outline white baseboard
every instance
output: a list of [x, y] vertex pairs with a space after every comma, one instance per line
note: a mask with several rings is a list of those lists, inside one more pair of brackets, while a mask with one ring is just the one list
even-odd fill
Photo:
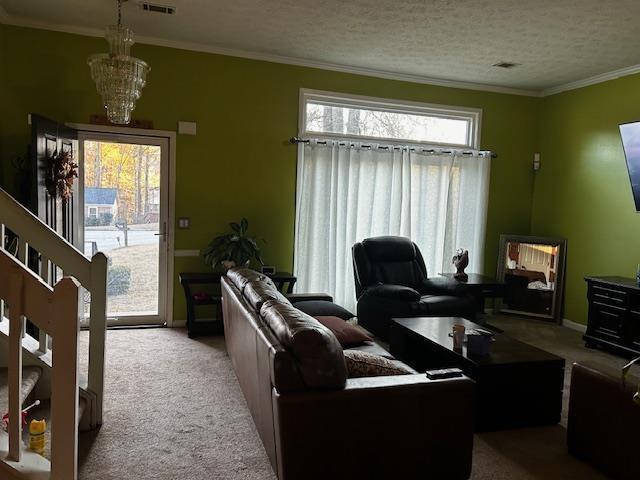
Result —
[[185, 328], [187, 324], [187, 320], [178, 320], [174, 319], [171, 326], [173, 328]]
[[574, 322], [570, 320], [566, 319], [562, 319], [562, 324], [564, 327], [584, 333], [586, 332], [586, 325]]

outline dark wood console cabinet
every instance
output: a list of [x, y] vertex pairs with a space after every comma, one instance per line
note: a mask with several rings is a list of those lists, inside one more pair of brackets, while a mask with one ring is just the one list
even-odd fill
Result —
[[587, 346], [600, 346], [624, 355], [640, 355], [640, 289], [634, 279], [613, 276], [605, 277], [585, 277], [588, 287], [587, 295], [589, 304], [588, 323], [584, 339]]

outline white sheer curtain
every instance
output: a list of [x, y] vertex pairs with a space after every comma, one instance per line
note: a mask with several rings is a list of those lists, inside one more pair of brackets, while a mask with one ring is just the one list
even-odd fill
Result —
[[419, 148], [328, 141], [324, 144], [312, 140], [299, 146], [294, 267], [299, 292], [325, 292], [333, 295], [336, 302], [355, 312], [355, 297], [351, 248], [354, 243], [368, 237], [383, 235], [399, 235], [411, 238], [421, 249], [430, 276], [453, 270], [451, 259], [457, 248], [469, 249], [471, 271], [482, 272], [490, 161], [486, 155], [465, 155], [428, 153]]

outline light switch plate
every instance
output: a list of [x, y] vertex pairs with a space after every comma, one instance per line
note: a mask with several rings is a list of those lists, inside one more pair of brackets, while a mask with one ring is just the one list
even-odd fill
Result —
[[178, 228], [181, 229], [189, 229], [190, 227], [190, 218], [186, 217], [182, 217], [178, 218]]

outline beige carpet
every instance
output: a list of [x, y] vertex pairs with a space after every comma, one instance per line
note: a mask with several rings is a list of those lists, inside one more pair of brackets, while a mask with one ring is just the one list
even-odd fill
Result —
[[621, 366], [625, 363], [624, 359], [602, 352], [585, 348], [581, 333], [547, 322], [512, 316], [501, 315], [487, 318], [492, 325], [502, 328], [506, 334], [525, 342], [566, 358], [568, 368], [565, 371], [565, 389], [561, 424], [556, 426], [521, 429], [478, 434], [475, 438], [472, 480], [587, 480], [606, 479], [607, 477], [586, 464], [568, 455], [566, 449], [566, 422], [571, 364], [579, 360], [593, 360], [613, 366]]
[[133, 480], [162, 479], [196, 480], [221, 479], [259, 480], [275, 478], [226, 354], [223, 339], [214, 337], [199, 341], [187, 339], [186, 330], [176, 329], [109, 330], [107, 340], [106, 402], [103, 427], [97, 432], [81, 433], [79, 471], [81, 480]]
[[[177, 329], [109, 330], [108, 347], [105, 423], [99, 431], [80, 434], [80, 479], [87, 480], [159, 479], [199, 480], [214, 479], [266, 480], [275, 478], [232, 370], [222, 338], [212, 337], [201, 340], [189, 340], [184, 330]], [[606, 478], [587, 465], [567, 455], [565, 445], [565, 427], [559, 426], [517, 430], [476, 435], [473, 480], [510, 480], [599, 479]], [[569, 360], [595, 358], [613, 365], [621, 365], [624, 360], [599, 352], [585, 349], [577, 332], [544, 323], [500, 316], [490, 321], [513, 336], [561, 355]]]

